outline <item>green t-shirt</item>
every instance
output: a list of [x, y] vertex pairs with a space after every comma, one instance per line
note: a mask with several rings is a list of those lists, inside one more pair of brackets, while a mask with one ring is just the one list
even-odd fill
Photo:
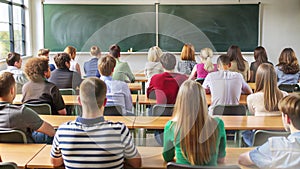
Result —
[[135, 78], [127, 62], [122, 62], [117, 59], [116, 60], [116, 65], [114, 69], [114, 71], [112, 77], [115, 80], [123, 81], [127, 83], [133, 83], [135, 80]]
[[[179, 135], [176, 140], [176, 144], [175, 146], [174, 139], [174, 134], [175, 126], [171, 124], [175, 124], [175, 122], [170, 120], [171, 121], [168, 121], [164, 129], [164, 135], [163, 152], [163, 156], [164, 160], [168, 162], [173, 160], [175, 155], [176, 155], [176, 163], [183, 164], [191, 164], [184, 157], [181, 151], [179, 139]], [[223, 121], [222, 120], [218, 118], [213, 119], [217, 121], [218, 125], [217, 124], [218, 130], [218, 135], [216, 143], [216, 152], [212, 155], [211, 159], [206, 165], [212, 166], [216, 166], [218, 158], [222, 158], [225, 157], [226, 153], [225, 149], [226, 147], [226, 135]]]

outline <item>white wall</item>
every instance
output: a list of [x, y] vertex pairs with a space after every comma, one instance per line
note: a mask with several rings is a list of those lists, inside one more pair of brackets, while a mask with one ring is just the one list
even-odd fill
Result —
[[[275, 64], [277, 63], [278, 57], [282, 49], [286, 47], [291, 47], [294, 49], [299, 61], [300, 51], [300, 0], [261, 0], [261, 45], [265, 47], [268, 53], [269, 60]], [[105, 0], [86, 0], [88, 1], [80, 0], [45, 0], [46, 3], [82, 3], [84, 2], [92, 4], [122, 3], [121, 4], [127, 3], [132, 4], [140, 3], [147, 4], [153, 4], [156, 2], [163, 4], [205, 4], [209, 3], [215, 4], [238, 3], [256, 3], [260, 1], [256, 0], [205, 0], [201, 1], [197, 0], [147, 0], [143, 1], [135, 0], [128, 0], [124, 1], [118, 0], [109, 1]], [[30, 6], [32, 34], [32, 51], [34, 56], [36, 54], [38, 49], [43, 47], [43, 20], [42, 5], [41, 1], [34, 0]], [[146, 54], [125, 54], [122, 60], [128, 61], [134, 72], [139, 72], [143, 70], [143, 67], [146, 61]], [[77, 55], [82, 67], [84, 61], [89, 58], [87, 53]], [[253, 61], [252, 53], [249, 55], [244, 55], [247, 61]]]

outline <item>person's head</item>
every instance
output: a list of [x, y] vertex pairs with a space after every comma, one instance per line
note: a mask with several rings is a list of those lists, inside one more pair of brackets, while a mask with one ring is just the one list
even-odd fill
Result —
[[281, 66], [281, 69], [284, 73], [289, 74], [294, 74], [298, 72], [299, 72], [299, 64], [295, 53], [292, 48], [285, 48], [281, 53], [279, 58], [279, 62], [278, 66]]
[[7, 56], [6, 61], [9, 67], [10, 66], [14, 66], [18, 68], [19, 70], [21, 67], [22, 63], [22, 59], [20, 55], [20, 54], [13, 52], [9, 52]]
[[27, 76], [31, 81], [35, 81], [35, 82], [43, 80], [45, 78], [49, 78], [50, 76], [50, 69], [48, 64], [48, 60], [44, 58], [30, 58], [25, 65], [25, 72]]
[[194, 46], [191, 44], [184, 44], [184, 45], [181, 52], [181, 60], [186, 60], [195, 61], [195, 53]]
[[264, 94], [264, 106], [267, 111], [278, 111], [278, 106], [277, 106], [279, 101], [283, 96], [282, 92], [278, 89], [277, 84], [277, 77], [276, 72], [273, 66], [274, 65], [272, 65], [268, 63], [262, 63], [258, 68], [256, 74], [256, 87], [255, 92], [263, 92]]
[[91, 57], [92, 56], [96, 56], [97, 58], [101, 56], [101, 51], [99, 47], [97, 46], [92, 46], [90, 50]]
[[48, 59], [49, 61], [49, 56], [50, 50], [48, 49], [39, 49], [38, 54], [39, 57], [43, 57]]
[[15, 80], [12, 73], [8, 72], [2, 72], [4, 73], [0, 73], [0, 97], [2, 100], [3, 101], [12, 102], [15, 97], [16, 93], [16, 89]]
[[116, 59], [120, 57], [120, 53], [121, 51], [120, 47], [116, 44], [114, 44], [109, 47], [109, 51], [110, 55], [112, 55], [115, 59], [116, 57]]
[[71, 58], [70, 58], [69, 54], [65, 53], [59, 53], [55, 55], [54, 58], [55, 63], [57, 67], [57, 68], [62, 69], [69, 69], [70, 67], [70, 62]]
[[114, 58], [110, 55], [106, 55], [106, 56], [101, 58], [98, 65], [98, 69], [101, 75], [106, 76], [111, 76], [116, 65], [116, 61], [115, 58]]
[[278, 105], [279, 109], [282, 113], [283, 117], [283, 121], [286, 128], [286, 130], [289, 130], [291, 128], [289, 127], [292, 123], [292, 125], [295, 129], [300, 130], [300, 96], [295, 94], [293, 95], [289, 95], [280, 100]]
[[72, 60], [74, 60], [76, 56], [76, 48], [72, 46], [67, 46], [64, 50], [65, 53], [69, 54], [69, 56], [70, 56]]
[[174, 70], [174, 69], [176, 65], [176, 58], [173, 54], [169, 53], [166, 53], [162, 55], [160, 59], [160, 63], [161, 63], [164, 69], [169, 71]]
[[238, 46], [234, 45], [233, 45], [229, 47], [227, 53], [228, 57], [229, 55], [230, 61], [234, 61], [238, 64], [237, 65], [238, 70], [243, 71], [245, 70], [245, 66], [246, 66], [244, 62], [245, 61], [242, 55], [241, 50]]
[[254, 53], [254, 57], [255, 61], [259, 63], [259, 64], [264, 63], [266, 63], [268, 60], [267, 54], [265, 48], [261, 46], [259, 46], [255, 48]]
[[[107, 89], [106, 85], [103, 81], [98, 78], [94, 77], [90, 77], [83, 80], [80, 86], [80, 92], [79, 90], [80, 96], [80, 103], [82, 106], [84, 111], [85, 106], [86, 107], [88, 107], [93, 110], [99, 109], [105, 106], [106, 102], [106, 95]], [[85, 113], [87, 112], [82, 112]]]
[[204, 61], [204, 69], [209, 72], [210, 72], [214, 70], [214, 66], [211, 60], [212, 56], [213, 58], [213, 53], [212, 49], [208, 48], [205, 48], [201, 49], [201, 54], [200, 56], [202, 60], [203, 63]]
[[151, 47], [148, 51], [148, 56], [147, 58], [149, 62], [159, 62], [160, 58], [163, 54], [162, 50], [157, 46], [155, 46]]
[[174, 108], [173, 114], [173, 118], [176, 122], [174, 135], [176, 140], [178, 136], [180, 139], [180, 145], [181, 149], [188, 160], [192, 165], [201, 165], [208, 162], [216, 147], [211, 145], [216, 145], [217, 132], [217, 126], [216, 121], [209, 117], [205, 93], [205, 91], [201, 84], [195, 81], [187, 80], [181, 86], [179, 90]]
[[231, 64], [229, 56], [225, 54], [223, 54], [219, 56], [217, 60], [218, 68], [220, 70], [226, 70], [230, 68]]

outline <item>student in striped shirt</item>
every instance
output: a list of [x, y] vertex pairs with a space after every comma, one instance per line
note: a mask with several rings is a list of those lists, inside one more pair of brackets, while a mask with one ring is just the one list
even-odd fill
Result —
[[67, 122], [59, 127], [55, 135], [51, 151], [51, 161], [55, 168], [64, 164], [66, 168], [122, 168], [126, 165], [135, 168], [141, 167], [141, 158], [133, 142], [133, 138], [132, 138], [128, 128], [122, 122], [112, 122], [104, 120], [103, 113], [106, 102], [106, 93], [107, 89], [105, 84], [102, 80], [92, 77], [84, 80], [80, 86], [80, 95], [78, 99], [79, 102], [82, 106], [82, 116], [77, 118], [75, 121]]

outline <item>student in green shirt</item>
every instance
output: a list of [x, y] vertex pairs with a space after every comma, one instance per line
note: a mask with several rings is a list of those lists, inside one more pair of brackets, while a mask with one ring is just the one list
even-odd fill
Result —
[[226, 135], [223, 121], [218, 118], [213, 118], [208, 115], [207, 103], [204, 90], [200, 83], [190, 80], [186, 80], [182, 85], [179, 90], [174, 109], [172, 120], [168, 121], [165, 127], [164, 132], [163, 157], [166, 162], [173, 161], [176, 154], [176, 163], [182, 164], [199, 165], [211, 165], [215, 166], [219, 163], [223, 163], [226, 154], [225, 150], [226, 146]]

